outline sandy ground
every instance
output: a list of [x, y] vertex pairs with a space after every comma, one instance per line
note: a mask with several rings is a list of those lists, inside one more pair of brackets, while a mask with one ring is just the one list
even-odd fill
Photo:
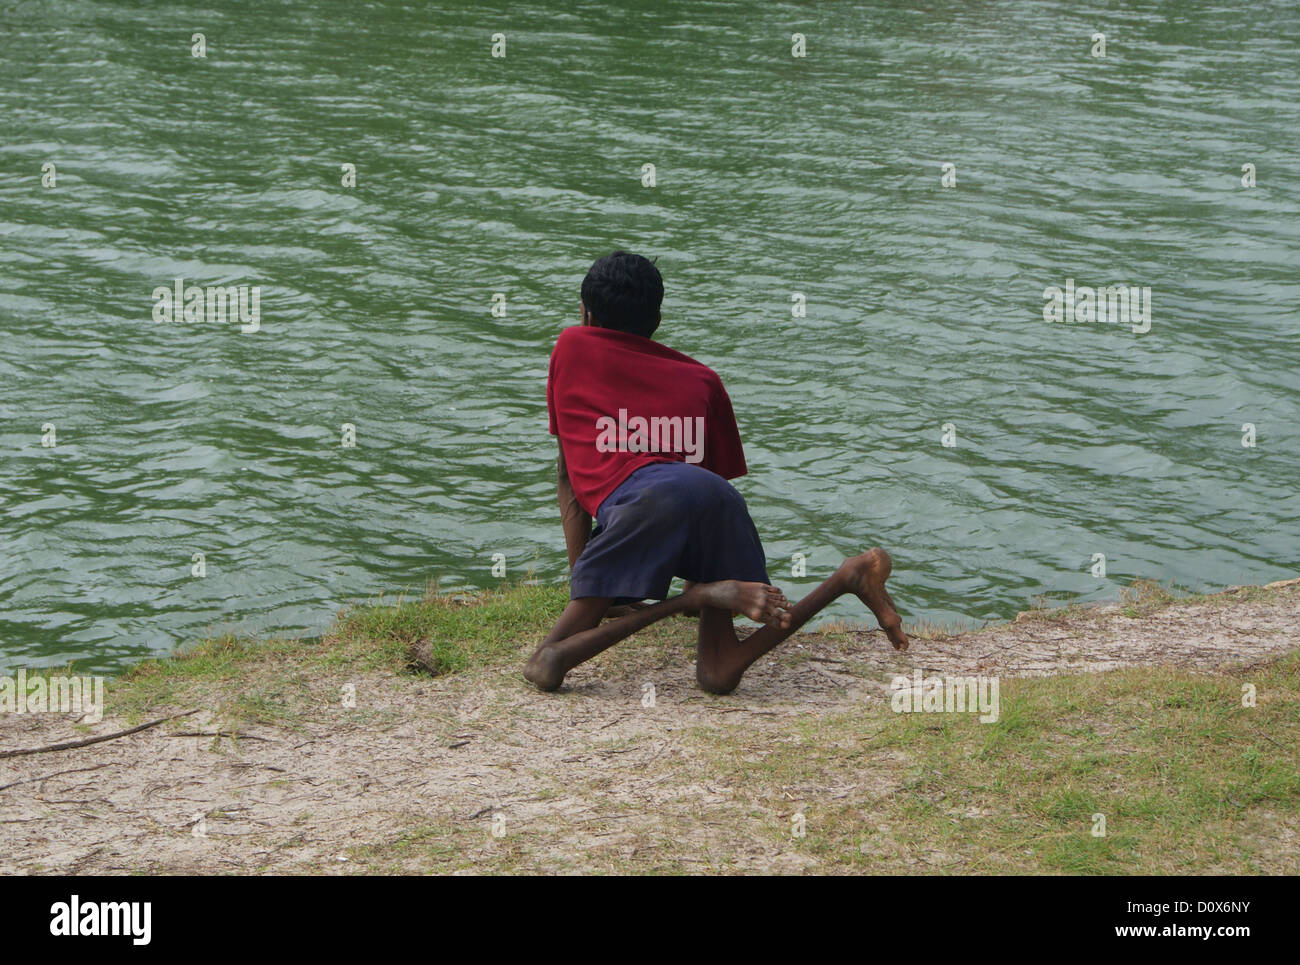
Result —
[[[1062, 621], [1034, 618], [935, 640], [916, 640], [906, 654], [892, 652], [879, 632], [857, 631], [836, 639], [804, 634], [750, 671], [736, 694], [718, 699], [695, 689], [693, 663], [680, 651], [641, 651], [625, 643], [618, 662], [601, 658], [572, 672], [560, 694], [538, 694], [514, 670], [477, 670], [440, 680], [394, 673], [309, 680], [303, 709], [292, 725], [241, 724], [242, 739], [176, 736], [219, 726], [209, 710], [133, 735], [83, 748], [0, 759], [0, 872], [344, 873], [368, 870], [429, 870], [390, 845], [414, 834], [448, 842], [448, 867], [467, 869], [512, 847], [519, 853], [510, 870], [599, 870], [629, 858], [657, 834], [687, 836], [680, 854], [709, 853], [711, 808], [725, 807], [734, 790], [716, 783], [692, 751], [695, 728], [758, 731], [777, 739], [800, 718], [846, 711], [886, 699], [888, 680], [896, 673], [1039, 675], [1101, 671], [1136, 664], [1178, 665], [1203, 670], [1263, 662], [1300, 647], [1300, 580], [1291, 580], [1267, 600], [1177, 605], [1134, 619], [1112, 606], [1091, 609]], [[0, 718], [0, 749], [27, 748], [87, 736], [65, 715], [44, 714]], [[814, 860], [764, 843], [731, 840], [729, 853], [741, 871], [800, 871]], [[866, 764], [853, 774], [853, 787], [890, 780]], [[342, 709], [336, 696], [343, 681], [356, 685], [357, 708]], [[89, 733], [121, 731], [126, 721], [105, 717]], [[655, 685], [654, 707], [642, 705], [646, 683]], [[833, 797], [842, 790], [829, 786], [816, 792]]]

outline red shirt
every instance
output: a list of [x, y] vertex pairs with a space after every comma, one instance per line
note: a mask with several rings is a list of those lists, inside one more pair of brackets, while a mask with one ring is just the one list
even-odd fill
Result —
[[591, 326], [572, 326], [561, 332], [551, 355], [547, 391], [551, 435], [557, 435], [577, 501], [593, 517], [606, 497], [635, 470], [650, 463], [680, 461], [698, 464], [729, 480], [746, 474], [747, 469], [732, 405], [719, 377], [712, 369], [684, 354], [642, 336]]

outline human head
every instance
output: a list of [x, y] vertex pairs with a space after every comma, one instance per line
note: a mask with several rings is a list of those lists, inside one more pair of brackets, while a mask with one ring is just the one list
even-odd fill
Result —
[[664, 293], [662, 277], [653, 262], [643, 256], [621, 251], [616, 251], [595, 261], [589, 270], [581, 286], [584, 324], [650, 337], [660, 324], [660, 310]]

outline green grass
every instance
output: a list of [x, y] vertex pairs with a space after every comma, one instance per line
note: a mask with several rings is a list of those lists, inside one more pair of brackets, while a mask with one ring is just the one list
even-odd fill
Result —
[[405, 666], [409, 660], [409, 648], [421, 641], [429, 641], [435, 662], [430, 669], [436, 674], [460, 672], [470, 667], [491, 664], [516, 656], [520, 647], [551, 627], [568, 601], [567, 587], [520, 584], [473, 597], [473, 605], [457, 602], [451, 597], [433, 592], [416, 601], [398, 601], [396, 605], [386, 605], [381, 601], [344, 613], [328, 637], [334, 645], [330, 651], [335, 662], [361, 659], [358, 670]]
[[358, 675], [381, 671], [409, 674], [417, 671], [411, 664], [411, 646], [427, 640], [437, 659], [435, 669], [440, 674], [515, 661], [549, 629], [567, 602], [567, 587], [513, 584], [473, 596], [472, 602], [432, 590], [417, 599], [376, 600], [341, 612], [333, 627], [320, 638], [258, 638], [228, 634], [206, 640], [170, 656], [144, 661], [107, 685], [108, 712], [125, 716], [133, 723], [164, 707], [201, 706], [217, 710], [224, 723], [236, 727], [241, 720], [298, 726], [300, 710], [314, 699], [336, 700], [336, 694], [319, 692], [318, 678], [337, 678], [340, 667]]
[[[751, 739], [742, 732], [710, 730], [697, 733], [719, 782], [743, 789], [745, 800], [760, 808], [785, 808], [784, 789], [840, 785], [855, 767], [875, 767], [880, 787], [837, 803], [809, 795], [806, 805], [810, 832], [799, 844], [831, 867], [900, 872], [918, 865], [918, 855], [940, 855], [936, 867], [971, 873], [1166, 874], [1300, 870], [1297, 847], [1277, 851], [1277, 840], [1294, 840], [1300, 806], [1300, 655], [1292, 654], [1270, 666], [1211, 677], [1168, 668], [1137, 668], [1096, 675], [1002, 681], [1002, 719], [984, 725], [971, 715], [895, 714], [882, 704], [877, 714], [854, 713], [807, 719], [783, 743]], [[1242, 707], [1242, 684], [1258, 687], [1258, 706]], [[1106, 815], [1105, 837], [1093, 836], [1093, 814]], [[770, 839], [789, 838], [772, 821]]]

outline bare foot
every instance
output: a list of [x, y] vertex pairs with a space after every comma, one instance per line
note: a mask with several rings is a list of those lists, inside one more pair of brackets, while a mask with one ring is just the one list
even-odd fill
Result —
[[536, 649], [526, 664], [523, 672], [525, 677], [542, 691], [553, 691], [558, 689], [563, 682], [566, 672], [560, 661], [560, 655], [553, 649], [544, 644]]
[[754, 621], [785, 628], [790, 624], [789, 602], [780, 589], [762, 583], [731, 580], [696, 584], [682, 595], [697, 598], [699, 605], [740, 613]]
[[904, 651], [909, 645], [909, 640], [902, 628], [902, 622], [885, 587], [885, 583], [892, 569], [892, 562], [887, 552], [877, 546], [860, 555], [847, 560], [839, 567], [838, 574], [844, 579], [847, 590], [854, 593], [873, 613], [895, 649]]

